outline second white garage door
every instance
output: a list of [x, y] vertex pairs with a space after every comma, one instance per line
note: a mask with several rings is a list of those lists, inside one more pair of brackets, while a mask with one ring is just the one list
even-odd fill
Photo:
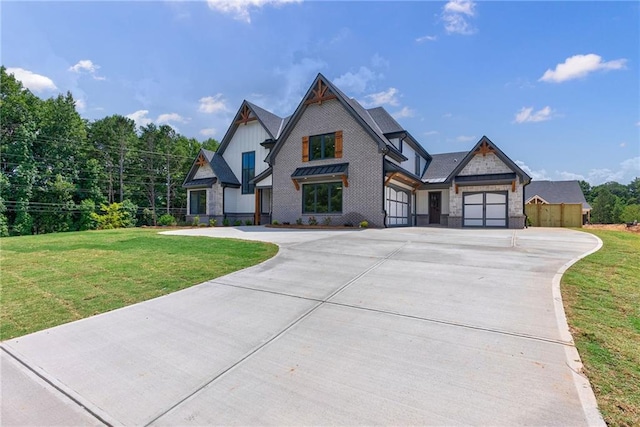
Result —
[[507, 192], [480, 192], [476, 193], [463, 193], [463, 225], [466, 227], [507, 227]]

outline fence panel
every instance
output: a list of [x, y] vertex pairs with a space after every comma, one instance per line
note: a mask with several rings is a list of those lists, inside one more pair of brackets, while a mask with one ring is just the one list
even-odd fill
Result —
[[525, 207], [525, 212], [532, 226], [545, 227], [582, 227], [582, 204], [527, 204]]

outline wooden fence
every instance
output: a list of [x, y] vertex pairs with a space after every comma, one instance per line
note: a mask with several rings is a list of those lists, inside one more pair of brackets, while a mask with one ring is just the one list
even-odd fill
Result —
[[532, 226], [545, 227], [582, 227], [582, 204], [525, 204], [525, 212]]

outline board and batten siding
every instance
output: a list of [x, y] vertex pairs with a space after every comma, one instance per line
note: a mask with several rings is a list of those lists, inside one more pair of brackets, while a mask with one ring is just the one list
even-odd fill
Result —
[[[258, 121], [253, 121], [246, 124], [240, 124], [236, 130], [229, 144], [222, 155], [238, 180], [242, 182], [242, 153], [246, 152], [255, 151], [255, 174], [256, 176], [265, 170], [268, 166], [264, 161], [269, 151], [259, 144], [271, 137]], [[255, 194], [242, 194], [242, 189], [227, 188], [225, 191], [225, 209], [227, 213], [253, 213], [255, 209]]]

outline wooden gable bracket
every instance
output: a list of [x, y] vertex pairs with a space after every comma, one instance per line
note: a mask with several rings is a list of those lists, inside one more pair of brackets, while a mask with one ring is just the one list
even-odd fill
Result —
[[197, 166], [201, 167], [205, 165], [206, 164], [206, 160], [202, 153], [200, 153], [197, 159], [196, 164]]
[[341, 177], [342, 181], [344, 187], [347, 188], [349, 187], [348, 179], [346, 175], [342, 175]]
[[484, 157], [489, 153], [495, 153], [495, 152], [494, 148], [489, 145], [486, 141], [483, 141], [482, 143], [474, 153], [475, 155], [480, 154]]
[[298, 191], [300, 190], [300, 186], [298, 182], [294, 179], [292, 179], [292, 181], [297, 192]]
[[512, 192], [515, 192], [516, 190], [516, 180], [513, 180], [511, 184], [511, 188]]
[[257, 117], [250, 117], [251, 111], [247, 105], [245, 105], [242, 109], [240, 113], [240, 119], [235, 122], [235, 124], [239, 125], [240, 124], [245, 124], [245, 125], [250, 121], [258, 120], [257, 119]]
[[325, 101], [338, 98], [332, 94], [327, 94], [328, 86], [320, 79], [318, 79], [317, 88], [312, 90], [312, 96], [303, 104], [307, 105], [317, 103], [321, 105], [323, 101]]
[[394, 172], [389, 176], [388, 176], [384, 183], [384, 186], [387, 186], [390, 181], [397, 175], [398, 175], [398, 172]]

